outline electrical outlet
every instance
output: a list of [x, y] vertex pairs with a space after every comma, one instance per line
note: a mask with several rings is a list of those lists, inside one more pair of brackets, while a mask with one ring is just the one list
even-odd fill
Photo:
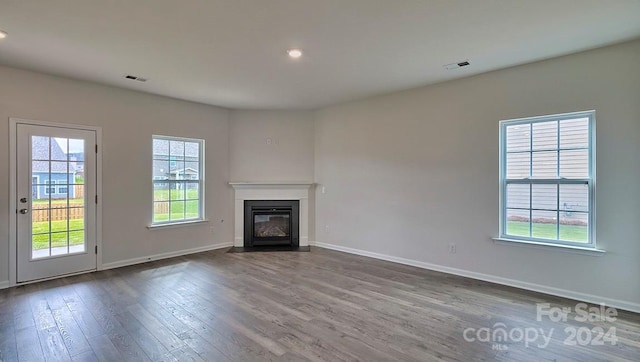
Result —
[[455, 254], [457, 250], [456, 244], [454, 243], [450, 243], [449, 246], [449, 252], [453, 254]]

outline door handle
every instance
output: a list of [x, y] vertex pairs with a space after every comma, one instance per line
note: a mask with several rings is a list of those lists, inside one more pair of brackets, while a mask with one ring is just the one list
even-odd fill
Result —
[[28, 209], [21, 209], [19, 210], [20, 214], [24, 214], [23, 215], [28, 213]]

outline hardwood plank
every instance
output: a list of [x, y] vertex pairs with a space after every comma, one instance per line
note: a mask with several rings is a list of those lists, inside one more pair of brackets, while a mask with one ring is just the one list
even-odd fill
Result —
[[16, 336], [13, 323], [11, 319], [3, 319], [0, 323], [0, 361], [14, 361], [18, 359], [16, 340]]
[[123, 313], [117, 315], [116, 318], [129, 334], [132, 340], [136, 342], [144, 352], [148, 358], [154, 361], [161, 359], [169, 353], [168, 349], [164, 347], [156, 337], [133, 317], [128, 311], [123, 311]]
[[47, 361], [71, 361], [71, 357], [68, 352], [63, 339], [56, 325], [45, 329], [39, 329], [38, 332], [41, 346], [44, 356]]
[[31, 326], [16, 330], [15, 335], [17, 355], [19, 361], [40, 361], [44, 360], [44, 355], [41, 347], [37, 329], [33, 326]]
[[[578, 302], [557, 297], [333, 251], [313, 248], [310, 253], [244, 253], [228, 254], [221, 250], [157, 261], [123, 268], [59, 279], [0, 291], [0, 361], [31, 360], [118, 361], [376, 361], [383, 360], [408, 361], [637, 361], [640, 354], [640, 315], [621, 311], [614, 322], [577, 322], [573, 313], [564, 321], [536, 320], [536, 303], [549, 303], [553, 308], [574, 307]], [[467, 328], [490, 328], [500, 322], [509, 328], [534, 328], [555, 331], [546, 348], [528, 347], [522, 342], [510, 342], [498, 349], [491, 343], [464, 340], [463, 331]], [[617, 345], [565, 345], [565, 328], [587, 328], [592, 331], [596, 327], [616, 328]]]
[[89, 343], [95, 356], [97, 361], [103, 361], [108, 362], [119, 361], [123, 359], [117, 348], [115, 347], [107, 335], [100, 335], [88, 339], [88, 343]]
[[84, 353], [91, 350], [91, 349], [82, 330], [75, 321], [71, 312], [63, 302], [62, 307], [53, 311], [53, 316], [70, 356], [73, 356]]

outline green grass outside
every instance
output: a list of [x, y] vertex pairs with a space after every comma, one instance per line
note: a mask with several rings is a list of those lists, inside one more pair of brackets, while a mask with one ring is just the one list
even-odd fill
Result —
[[[199, 218], [199, 194], [198, 190], [154, 190], [154, 201], [158, 202], [169, 201], [169, 196], [171, 199], [171, 211], [170, 209], [171, 219], [169, 213], [154, 213], [154, 222], [160, 222], [172, 220], [185, 220]], [[192, 201], [180, 202], [183, 200], [194, 200]], [[186, 208], [186, 215], [185, 212], [185, 206]]]
[[[55, 208], [58, 207], [67, 207], [67, 199], [51, 199], [51, 206]], [[69, 207], [80, 207], [84, 206], [84, 198], [78, 199], [69, 199]], [[34, 206], [49, 205], [49, 199], [38, 199], [32, 201]]]
[[[566, 225], [560, 224], [559, 228], [560, 234], [560, 240], [578, 242], [588, 242], [588, 226], [572, 225]], [[532, 223], [532, 237], [546, 239], [557, 240], [557, 235], [556, 224], [544, 223]], [[520, 236], [529, 237], [529, 223], [520, 221], [508, 221], [507, 226], [507, 235]]]
[[33, 250], [45, 249], [49, 247], [49, 232], [51, 232], [51, 247], [59, 247], [67, 245], [67, 230], [69, 230], [69, 245], [79, 245], [84, 243], [84, 219], [76, 219], [72, 220], [69, 220], [69, 225], [67, 229], [67, 220], [51, 221], [51, 229], [49, 229], [49, 222], [36, 222], [32, 223], [32, 246]]
[[[171, 205], [171, 211], [170, 209], [171, 218], [169, 218], [169, 213], [154, 213], [154, 222], [159, 222], [173, 220], [184, 220], [198, 218], [199, 216], [199, 201], [189, 201], [183, 202], [177, 201], [179, 202], [172, 202]], [[186, 208], [186, 215], [185, 212], [185, 206]]]
[[172, 200], [199, 200], [199, 194], [198, 190], [154, 190], [154, 201], [168, 201], [170, 195]]

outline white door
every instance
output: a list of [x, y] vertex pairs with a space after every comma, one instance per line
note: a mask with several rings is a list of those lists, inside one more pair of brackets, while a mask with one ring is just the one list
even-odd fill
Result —
[[16, 128], [17, 182], [16, 209], [17, 225], [17, 283], [96, 269], [96, 131], [67, 128], [18, 124]]

